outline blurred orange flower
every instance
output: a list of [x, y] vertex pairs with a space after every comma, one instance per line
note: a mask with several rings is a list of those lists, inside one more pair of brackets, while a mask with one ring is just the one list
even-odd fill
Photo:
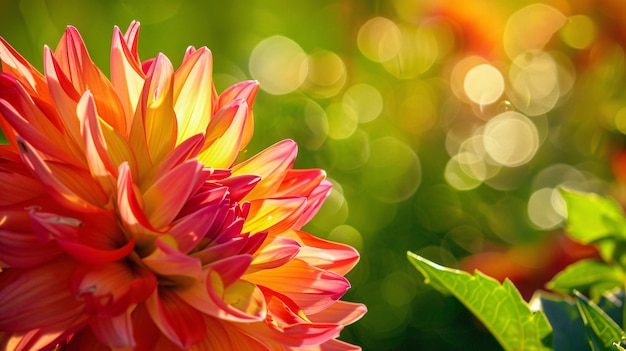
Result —
[[360, 258], [352, 247], [319, 239], [301, 230], [319, 208], [332, 187], [322, 170], [292, 170], [297, 151], [294, 141], [284, 140], [242, 163], [236, 162], [239, 153], [251, 139], [253, 128], [251, 108], [259, 85], [254, 81], [240, 82], [217, 95], [212, 79], [212, 53], [206, 48], [189, 48], [177, 70], [163, 54], [141, 63], [137, 51], [139, 24], [134, 21], [125, 34], [115, 27], [112, 43], [110, 81], [93, 63], [76, 28], [68, 27], [55, 51], [45, 47], [43, 75], [0, 38], [0, 125], [10, 144], [0, 146], [0, 343], [4, 349], [25, 350], [127, 350], [351, 350], [360, 348], [335, 339], [343, 326], [359, 319], [366, 312], [365, 305], [338, 301], [350, 286], [344, 276]]

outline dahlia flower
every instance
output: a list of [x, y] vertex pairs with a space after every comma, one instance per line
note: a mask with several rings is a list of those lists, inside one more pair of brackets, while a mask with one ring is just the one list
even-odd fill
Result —
[[364, 305], [338, 301], [350, 286], [344, 276], [360, 258], [352, 247], [319, 239], [301, 230], [319, 208], [332, 187], [321, 170], [293, 170], [297, 145], [287, 139], [242, 162], [237, 157], [253, 135], [252, 105], [259, 85], [248, 80], [234, 85], [218, 95], [212, 81], [212, 54], [207, 48], [188, 48], [180, 67], [175, 69], [164, 54], [141, 63], [137, 51], [139, 24], [133, 21], [125, 35], [116, 27], [112, 38], [110, 80], [94, 65], [76, 28], [68, 27], [55, 51], [45, 46], [43, 75], [0, 38], [0, 126], [10, 144], [0, 146], [0, 347], [15, 350], [344, 350], [360, 349], [336, 339], [342, 327], [359, 319], [365, 312]]

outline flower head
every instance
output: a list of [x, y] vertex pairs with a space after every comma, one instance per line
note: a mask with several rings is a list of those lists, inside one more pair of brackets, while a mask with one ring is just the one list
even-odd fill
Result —
[[294, 141], [282, 141], [238, 164], [238, 156], [253, 135], [252, 105], [259, 85], [255, 81], [238, 82], [218, 95], [212, 81], [212, 54], [207, 48], [189, 48], [177, 70], [163, 54], [142, 63], [137, 52], [139, 24], [133, 21], [125, 35], [116, 27], [112, 38], [110, 80], [94, 65], [76, 28], [68, 27], [55, 51], [44, 47], [44, 74], [40, 73], [0, 37], [0, 125], [10, 144], [0, 146], [0, 343], [6, 349], [25, 350], [37, 349], [238, 350], [348, 350], [358, 348], [335, 339], [344, 325], [354, 322], [366, 312], [363, 305], [339, 301], [350, 285], [344, 276], [357, 262], [359, 255], [352, 247], [319, 239], [301, 230], [319, 208], [332, 187], [321, 170], [293, 170], [297, 150]]

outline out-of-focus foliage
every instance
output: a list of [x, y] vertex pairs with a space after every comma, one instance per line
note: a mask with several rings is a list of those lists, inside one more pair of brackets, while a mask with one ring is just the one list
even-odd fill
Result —
[[269, 0], [265, 1], [119, 0], [8, 0], [0, 2], [0, 34], [31, 62], [38, 64], [43, 44], [53, 47], [68, 23], [78, 27], [99, 67], [107, 67], [113, 24], [125, 29], [134, 18], [142, 23], [140, 57], [152, 57], [161, 49], [177, 66], [187, 45], [208, 46], [214, 53], [215, 84], [220, 91], [235, 81], [252, 78], [262, 83], [255, 105], [255, 135], [249, 147], [249, 156], [275, 141], [292, 137], [300, 147], [297, 168], [323, 167], [336, 187], [308, 230], [324, 237], [350, 244], [361, 251], [362, 261], [348, 277], [353, 285], [346, 299], [366, 303], [370, 312], [358, 323], [345, 329], [341, 338], [370, 350], [419, 349], [434, 350], [456, 348], [494, 349], [498, 344], [455, 298], [439, 294], [420, 280], [404, 257], [407, 249], [438, 263], [470, 270], [476, 268], [500, 280], [509, 276], [526, 299], [565, 266], [581, 258], [595, 257], [599, 254], [566, 238], [560, 231], [566, 212], [563, 200], [556, 189], [560, 186], [612, 195], [622, 205], [626, 200], [626, 138], [626, 54], [626, 5], [620, 0], [505, 1], [403, 0]]

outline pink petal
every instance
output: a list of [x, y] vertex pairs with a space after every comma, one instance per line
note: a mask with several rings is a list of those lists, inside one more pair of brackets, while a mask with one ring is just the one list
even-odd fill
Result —
[[[158, 275], [165, 276], [172, 280], [186, 278], [185, 282], [192, 280], [197, 280], [201, 279], [203, 275], [199, 260], [195, 258], [186, 255], [168, 244], [167, 236], [163, 236], [156, 239], [156, 249], [148, 256], [142, 259], [142, 262], [149, 268]], [[173, 241], [170, 236], [169, 240]]]
[[306, 207], [303, 211], [302, 214], [292, 228], [299, 230], [311, 220], [319, 210], [326, 198], [330, 195], [332, 187], [332, 183], [324, 179], [312, 192], [309, 196]]
[[156, 228], [162, 228], [172, 222], [185, 204], [190, 195], [198, 189], [205, 180], [203, 176], [201, 163], [192, 159], [178, 166], [159, 179], [156, 183], [146, 190], [143, 196], [145, 205], [145, 212], [153, 226]]
[[336, 301], [336, 302], [324, 310], [308, 316], [313, 323], [337, 323], [345, 326], [353, 323], [361, 318], [367, 311], [366, 305], [342, 301]]
[[267, 243], [254, 255], [254, 259], [250, 267], [250, 270], [270, 269], [278, 267], [286, 263], [295, 257], [299, 252], [301, 245], [296, 240], [284, 237], [277, 237]]
[[245, 99], [247, 104], [250, 108], [248, 112], [248, 117], [246, 118], [246, 122], [243, 128], [244, 129], [241, 143], [240, 150], [244, 148], [248, 144], [252, 137], [254, 129], [254, 120], [252, 110], [253, 103], [259, 87], [259, 83], [256, 81], [242, 81], [226, 89], [219, 97], [218, 108], [225, 106], [230, 101], [238, 99]]
[[322, 239], [301, 231], [294, 231], [293, 234], [304, 244], [297, 257], [297, 258], [313, 266], [334, 272], [341, 275], [348, 273], [359, 261], [359, 252], [351, 246]]

